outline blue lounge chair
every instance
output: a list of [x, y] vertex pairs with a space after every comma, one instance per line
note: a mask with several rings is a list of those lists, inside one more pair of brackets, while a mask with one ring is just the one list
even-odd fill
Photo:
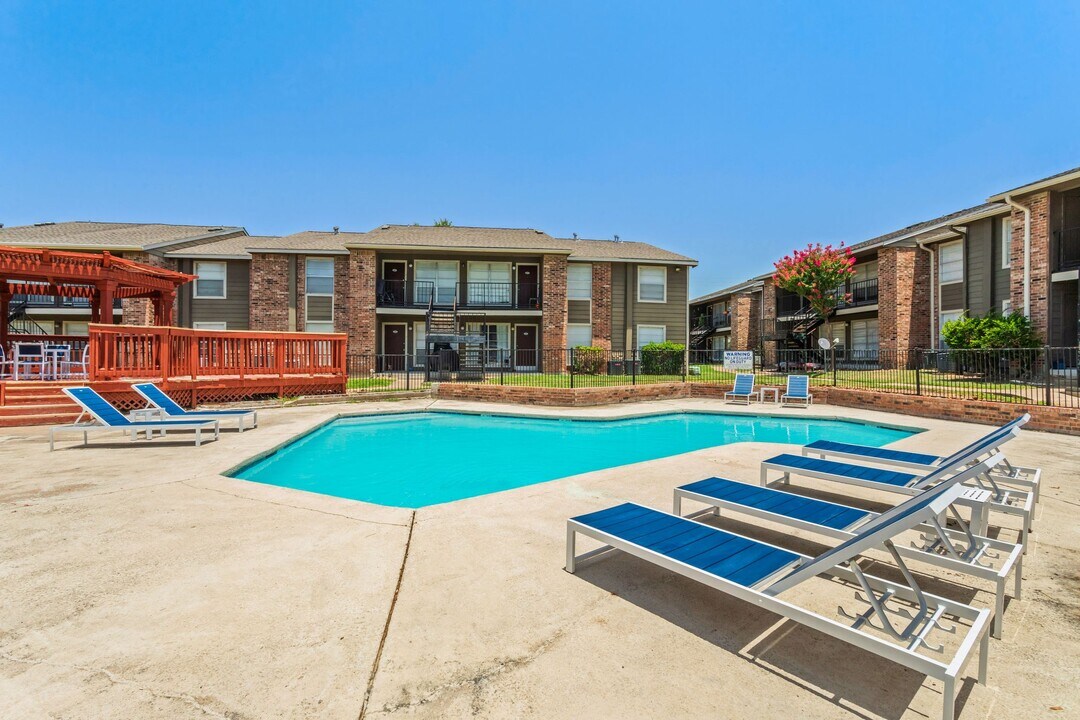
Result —
[[[786, 526], [845, 541], [858, 534], [859, 528], [880, 515], [865, 509], [807, 497], [776, 489], [759, 487], [751, 484], [713, 477], [678, 487], [674, 492], [673, 513], [682, 516], [682, 501], [689, 500], [708, 505], [719, 516], [721, 508]], [[975, 535], [954, 510], [950, 509], [959, 530], [948, 529], [936, 518], [923, 527], [925, 544], [920, 547], [897, 546], [896, 550], [903, 557], [991, 582], [995, 584], [995, 608], [993, 636], [1001, 638], [1006, 589], [1009, 577], [1013, 576], [1015, 599], [1021, 598], [1023, 546]], [[1002, 456], [998, 453], [983, 461], [980, 467], [969, 468], [963, 472], [971, 476], [990, 470], [1001, 462]]]
[[[951, 464], [963, 449], [947, 457], [901, 450], [845, 443], [829, 440], [818, 440], [802, 447], [802, 455], [826, 458], [832, 457], [923, 471], [929, 471]], [[1034, 492], [1034, 502], [1038, 504], [1041, 475], [1041, 469], [1012, 465], [1006, 458], [990, 473], [995, 481], [1020, 487]], [[995, 436], [1003, 443], [1015, 436], [1008, 431], [1020, 428], [1030, 420], [1030, 414], [1025, 414], [995, 429], [976, 442]], [[987, 452], [996, 450], [998, 446], [988, 446]]]
[[800, 405], [807, 408], [812, 402], [812, 395], [809, 391], [809, 377], [806, 375], [788, 375], [786, 392], [780, 396], [781, 407], [789, 404]]
[[[195, 446], [201, 446], [203, 430], [213, 430], [215, 439], [219, 438], [219, 421], [215, 419], [183, 420], [132, 421], [90, 387], [73, 387], [61, 389], [81, 407], [83, 411], [73, 424], [51, 427], [49, 437], [50, 451], [54, 449], [56, 435], [61, 432], [77, 432], [83, 434], [83, 445], [88, 444], [88, 433], [93, 432], [105, 432], [118, 431], [128, 433], [133, 442], [142, 431], [149, 440], [155, 430], [164, 433], [171, 430], [190, 430], [195, 432]], [[88, 415], [94, 419], [90, 422], [83, 422], [83, 418]]]
[[[791, 454], [782, 454], [762, 461], [760, 473], [760, 486], [769, 485], [769, 471], [777, 471], [783, 474], [778, 482], [788, 483], [792, 475], [808, 477], [838, 482], [895, 493], [917, 495], [950, 474], [959, 472], [983, 455], [996, 449], [1019, 430], [1017, 426], [999, 429], [960, 450], [929, 474], [900, 471]], [[971, 508], [973, 530], [980, 535], [986, 535], [988, 513], [992, 510], [1021, 517], [1020, 544], [1026, 548], [1028, 531], [1032, 528], [1034, 517], [1034, 492], [1004, 488], [987, 472], [970, 478], [972, 487], [961, 503]]]
[[188, 411], [178, 404], [163, 391], [152, 383], [140, 383], [132, 385], [132, 389], [145, 399], [152, 407], [160, 409], [168, 418], [186, 418], [194, 420], [205, 418], [214, 418], [223, 420], [234, 419], [238, 421], [238, 429], [241, 433], [245, 428], [245, 421], [250, 419], [252, 428], [257, 427], [257, 410], [247, 409], [199, 410]]
[[755, 375], [740, 373], [736, 375], [733, 390], [724, 393], [724, 400], [740, 400], [745, 404], [749, 405], [752, 398], [759, 396], [759, 392], [755, 390]]
[[[868, 521], [849, 539], [814, 558], [732, 532], [631, 503], [627, 503], [567, 520], [566, 570], [574, 574], [580, 562], [618, 550], [694, 580], [925, 675], [943, 681], [943, 720], [953, 719], [958, 678], [979, 647], [978, 682], [985, 683], [992, 612], [929, 594], [920, 588], [892, 541], [897, 535], [936, 518], [965, 491], [958, 483], [946, 481]], [[851, 621], [849, 625], [784, 599], [782, 594], [819, 576], [857, 583], [861, 592], [855, 598], [866, 606], [855, 615], [841, 610], [838, 615]], [[867, 575], [855, 560], [866, 551], [882, 547], [900, 568], [903, 582], [894, 582]], [[576, 548], [578, 534], [597, 540], [605, 546], [577, 556]], [[952, 653], [935, 643], [934, 633], [940, 631], [955, 633]], [[967, 625], [946, 626], [942, 623], [946, 616], [967, 620]]]

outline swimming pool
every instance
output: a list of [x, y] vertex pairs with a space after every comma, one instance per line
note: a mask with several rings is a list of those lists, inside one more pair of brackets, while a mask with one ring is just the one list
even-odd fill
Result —
[[578, 474], [743, 441], [805, 444], [823, 438], [880, 446], [914, 434], [906, 430], [843, 421], [725, 414], [680, 413], [621, 420], [536, 419], [507, 416], [432, 412], [342, 418], [329, 423], [233, 473], [231, 477], [390, 506], [417, 508], [510, 489]]

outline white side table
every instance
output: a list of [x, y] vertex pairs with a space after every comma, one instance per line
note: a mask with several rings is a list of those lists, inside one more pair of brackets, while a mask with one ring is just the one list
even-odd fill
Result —
[[[161, 408], [149, 407], [130, 411], [129, 418], [132, 422], [139, 422], [165, 420], [167, 416]], [[146, 430], [148, 439], [154, 436], [154, 430]], [[165, 436], [165, 429], [159, 429], [161, 436]]]
[[779, 396], [782, 388], [774, 387], [762, 387], [760, 390], [760, 402], [765, 403], [766, 401], [767, 394], [771, 394], [771, 403], [776, 404], [779, 400]]

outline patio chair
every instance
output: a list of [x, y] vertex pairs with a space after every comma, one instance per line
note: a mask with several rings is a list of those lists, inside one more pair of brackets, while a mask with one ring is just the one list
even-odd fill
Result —
[[153, 383], [140, 383], [132, 385], [132, 389], [147, 401], [150, 407], [158, 408], [169, 418], [188, 418], [194, 420], [202, 418], [235, 419], [238, 424], [238, 429], [241, 433], [245, 428], [245, 421], [250, 419], [252, 428], [257, 427], [257, 411], [252, 409], [194, 410], [186, 410]]
[[809, 375], [787, 375], [787, 383], [786, 392], [781, 395], [780, 400], [781, 406], [786, 406], [790, 404], [805, 407], [809, 407], [812, 402], [813, 397], [809, 390]]
[[755, 375], [746, 373], [739, 373], [736, 376], [732, 390], [724, 393], [724, 398], [726, 401], [735, 400], [741, 400], [744, 404], [749, 405], [752, 398], [760, 394], [755, 389]]
[[7, 359], [3, 345], [0, 343], [0, 379], [10, 378], [13, 376], [14, 360]]
[[89, 375], [89, 345], [85, 345], [80, 355], [80, 360], [71, 360], [73, 359], [62, 360], [59, 365], [59, 374], [62, 379], [86, 379]]
[[[718, 515], [722, 509], [840, 540], [847, 540], [857, 535], [859, 528], [880, 515], [867, 509], [812, 498], [773, 488], [762, 488], [747, 483], [714, 477], [678, 487], [674, 492], [673, 513], [682, 516], [682, 500], [691, 500], [708, 505]], [[994, 637], [1001, 638], [1007, 582], [1012, 574], [1014, 583], [1013, 598], [1021, 599], [1023, 546], [974, 534], [951, 505], [949, 509], [958, 529], [947, 528], [937, 517], [923, 526], [923, 545], [897, 546], [897, 552], [903, 557], [994, 583], [995, 593]], [[1003, 455], [996, 454], [959, 474], [955, 482], [962, 482], [965, 477], [989, 471], [1003, 461]]]
[[[951, 463], [958, 453], [946, 457], [886, 448], [845, 443], [829, 440], [819, 440], [803, 446], [802, 455], [824, 458], [833, 457], [925, 471], [929, 471]], [[1004, 456], [1002, 463], [989, 474], [999, 483], [1021, 487], [1034, 492], [1034, 502], [1038, 503], [1042, 469], [1013, 465]], [[1030, 414], [1025, 414], [992, 431], [979, 440], [986, 439], [993, 435], [999, 435], [1002, 443], [1015, 436], [1006, 432], [1012, 428], [1020, 428], [1030, 420]], [[988, 446], [988, 451], [997, 448]]]
[[[88, 444], [88, 434], [92, 432], [120, 431], [129, 434], [133, 442], [141, 431], [150, 439], [153, 431], [161, 431], [163, 436], [169, 430], [190, 430], [195, 432], [195, 446], [200, 446], [202, 442], [202, 431], [213, 429], [214, 439], [218, 439], [220, 432], [219, 421], [215, 419], [185, 420], [132, 421], [90, 387], [74, 387], [61, 390], [79, 405], [83, 411], [73, 424], [50, 427], [49, 439], [50, 451], [54, 449], [55, 437], [60, 432], [73, 432], [82, 433], [84, 446]], [[88, 415], [93, 419], [89, 422], [83, 422], [83, 418]]]
[[47, 362], [45, 356], [44, 343], [38, 342], [16, 342], [13, 346], [13, 380], [19, 380], [21, 375], [23, 379], [41, 379], [44, 375]]
[[[996, 449], [1018, 432], [1018, 425], [999, 429], [976, 441], [951, 456], [948, 462], [929, 474], [918, 474], [790, 454], [782, 454], [762, 461], [760, 473], [760, 485], [767, 487], [769, 471], [778, 471], [783, 474], [779, 482], [788, 483], [792, 475], [815, 478], [907, 495], [917, 495], [950, 473], [958, 473], [981, 456]], [[1019, 542], [1026, 550], [1028, 533], [1032, 528], [1034, 517], [1034, 492], [1003, 487], [987, 471], [972, 477], [962, 504], [971, 508], [973, 528], [978, 535], [986, 535], [987, 520], [990, 510], [1023, 518]]]
[[[566, 570], [574, 574], [580, 561], [619, 550], [891, 661], [944, 683], [942, 719], [953, 719], [958, 678], [979, 647], [978, 681], [985, 684], [992, 612], [927, 593], [919, 586], [893, 542], [901, 533], [938, 518], [965, 490], [958, 482], [945, 481], [865, 523], [848, 539], [814, 558], [726, 530], [631, 503], [626, 503], [567, 520]], [[783, 598], [784, 593], [818, 576], [858, 584], [856, 599], [867, 606], [856, 615], [839, 608], [838, 615], [852, 622], [848, 625]], [[889, 552], [904, 581], [894, 582], [866, 574], [856, 561], [863, 553], [877, 547]], [[606, 545], [577, 557], [576, 542], [579, 533]], [[951, 633], [950, 651], [934, 639], [936, 631]], [[965, 620], [968, 624], [944, 624], [945, 616]]]

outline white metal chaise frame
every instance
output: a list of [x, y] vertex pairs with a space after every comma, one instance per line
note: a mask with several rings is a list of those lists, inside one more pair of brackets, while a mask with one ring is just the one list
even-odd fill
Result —
[[[1022, 595], [1022, 562], [1024, 547], [1018, 544], [974, 534], [951, 506], [951, 513], [960, 530], [949, 529], [936, 519], [927, 523], [924, 528], [925, 547], [896, 545], [896, 551], [903, 557], [993, 583], [995, 594], [995, 608], [992, 635], [999, 640], [1002, 636], [1006, 589], [1011, 574], [1013, 578], [1013, 598], [1020, 601]], [[860, 527], [874, 517], [866, 518], [844, 529], [835, 528], [719, 497], [678, 487], [673, 490], [673, 514], [682, 516], [682, 500], [689, 500], [706, 505], [708, 509], [685, 516], [696, 517], [710, 510], [719, 517], [721, 509], [732, 511], [758, 519], [844, 541], [856, 536]], [[991, 469], [1004, 459], [1000, 452], [963, 472], [973, 475]], [[803, 498], [845, 509], [864, 510], [859, 508], [796, 494], [774, 488], [767, 488], [772, 491], [789, 494], [794, 498]], [[990, 550], [996, 551], [999, 562], [995, 568], [979, 562], [988, 555]], [[966, 545], [964, 553], [959, 552], [957, 542]], [[865, 511], [870, 516], [878, 516], [877, 512]], [[941, 547], [945, 554], [934, 552]], [[756, 487], [749, 483], [744, 483], [749, 487]], [[962, 556], [971, 554], [968, 560]]]
[[[799, 556], [800, 564], [784, 576], [784, 568], [750, 586], [744, 586], [651, 549], [581, 523], [572, 518], [567, 521], [566, 571], [574, 574], [579, 563], [616, 549], [740, 599], [944, 683], [942, 720], [954, 720], [958, 679], [979, 647], [978, 682], [986, 684], [992, 612], [927, 593], [919, 588], [891, 541], [892, 518], [911, 502], [920, 503], [920, 498], [912, 498], [868, 523], [866, 531], [814, 558], [729, 531], [713, 530]], [[857, 583], [865, 594], [855, 596], [871, 606], [857, 617], [840, 612], [855, 621], [851, 626], [786, 601], [777, 596], [802, 582], [819, 575]], [[949, 663], [941, 662], [917, 652], [919, 646], [930, 647], [926, 640], [945, 614], [971, 621]], [[859, 630], [864, 623], [884, 632], [884, 623], [893, 628], [887, 614], [906, 613], [903, 609], [889, 610], [885, 605], [894, 598], [919, 605], [919, 615], [928, 619], [915, 631], [913, 621], [904, 632], [905, 647]], [[931, 495], [919, 511], [911, 513], [895, 531], [907, 530], [944, 512], [963, 491], [961, 486], [946, 482], [928, 491]], [[910, 586], [865, 574], [856, 562], [860, 552], [884, 543]], [[576, 556], [576, 537], [579, 533], [605, 545], [580, 556]], [[874, 617], [883, 623], [882, 627], [873, 624]], [[957, 624], [952, 632], [961, 631]], [[678, 519], [700, 525], [684, 518]]]
[[[78, 404], [82, 408], [82, 412], [72, 424], [49, 427], [49, 441], [50, 451], [54, 451], [56, 435], [63, 432], [83, 433], [83, 446], [88, 446], [88, 434], [92, 432], [125, 432], [134, 443], [140, 432], [144, 432], [147, 439], [151, 439], [153, 431], [161, 431], [163, 438], [168, 430], [190, 430], [195, 432], [195, 447], [201, 446], [203, 430], [213, 429], [215, 441], [220, 438], [220, 423], [216, 420], [210, 420], [191, 422], [169, 420], [153, 422], [148, 421], [138, 422], [128, 421], [128, 424], [110, 424], [97, 412], [88, 406], [71, 391], [85, 388], [62, 388], [62, 391]], [[95, 392], [94, 394], [111, 409], [123, 417], [122, 413]], [[81, 422], [86, 415], [92, 418], [92, 422]]]
[[[752, 373], [737, 373], [731, 390], [724, 393], [724, 400], [729, 401], [736, 399], [743, 400], [745, 405], [749, 406], [752, 398], [756, 396], [760, 399], [760, 390], [755, 390], [756, 384], [756, 376]], [[750, 390], [747, 392], [737, 392], [740, 378], [745, 378], [750, 377]]]

